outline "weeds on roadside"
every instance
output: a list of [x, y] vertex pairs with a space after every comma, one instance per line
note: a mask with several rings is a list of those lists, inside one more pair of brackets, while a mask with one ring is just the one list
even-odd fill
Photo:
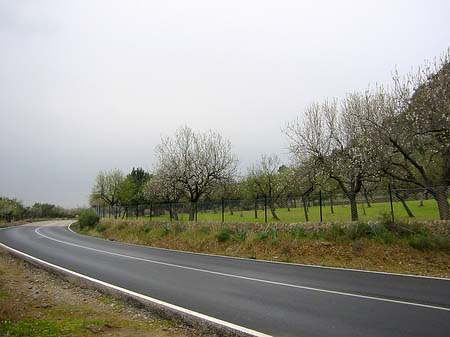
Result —
[[112, 235], [121, 231], [123, 236], [126, 231], [132, 232], [137, 237], [143, 236], [146, 243], [163, 240], [167, 237], [180, 239], [195, 245], [196, 242], [217, 242], [223, 244], [243, 244], [258, 241], [267, 242], [273, 245], [279, 244], [287, 240], [320, 240], [332, 242], [352, 244], [358, 252], [366, 239], [382, 244], [403, 244], [422, 251], [429, 250], [450, 252], [450, 237], [434, 235], [428, 227], [417, 223], [393, 222], [390, 217], [381, 215], [379, 221], [350, 224], [334, 224], [325, 228], [321, 227], [307, 229], [302, 225], [290, 226], [286, 228], [277, 228], [276, 226], [256, 227], [225, 225], [218, 226], [212, 225], [191, 226], [183, 223], [168, 223], [158, 224], [146, 223], [131, 226], [127, 221], [119, 221], [112, 225], [108, 222], [102, 223], [95, 228], [97, 233], [102, 233], [107, 230]]

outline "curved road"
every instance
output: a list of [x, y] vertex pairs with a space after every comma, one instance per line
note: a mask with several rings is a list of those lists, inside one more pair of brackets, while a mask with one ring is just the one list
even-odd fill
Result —
[[107, 283], [252, 330], [255, 335], [300, 336], [450, 336], [450, 280], [446, 279], [403, 276], [398, 275], [276, 263], [188, 253], [137, 246], [97, 239], [73, 233], [67, 227], [68, 221], [7, 228], [0, 231], [0, 243], [14, 249], [53, 264]]

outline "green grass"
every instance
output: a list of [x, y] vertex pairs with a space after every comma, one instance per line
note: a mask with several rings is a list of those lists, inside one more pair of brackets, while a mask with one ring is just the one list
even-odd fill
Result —
[[92, 320], [74, 320], [62, 321], [44, 320], [30, 319], [18, 322], [14, 322], [6, 320], [0, 322], [0, 336], [23, 337], [56, 337], [77, 332], [81, 332], [85, 330], [88, 325], [96, 325], [100, 326], [104, 324], [104, 321]]
[[[170, 244], [182, 245], [171, 248], [187, 250], [191, 247], [200, 247], [204, 245], [212, 246], [216, 243], [222, 244], [226, 243], [263, 245], [268, 244], [276, 244], [282, 241], [287, 242], [298, 240], [315, 240], [342, 243], [349, 243], [364, 239], [368, 239], [380, 244], [397, 244], [406, 245], [422, 251], [433, 251], [450, 252], [450, 237], [446, 235], [441, 235], [434, 232], [424, 223], [409, 223], [405, 221], [397, 221], [393, 224], [389, 217], [380, 218], [379, 222], [368, 222], [361, 221], [350, 224], [336, 222], [324, 227], [307, 227], [302, 224], [298, 224], [291, 226], [263, 225], [214, 224], [201, 224], [194, 226], [186, 222], [161, 223], [144, 221], [104, 220], [101, 225], [103, 230], [92, 229], [80, 231], [85, 234], [92, 234], [106, 238], [112, 237], [116, 240], [149, 245]], [[105, 231], [102, 227], [108, 227]]]
[[[393, 205], [395, 220], [439, 220], [439, 214], [436, 202], [431, 199], [423, 201], [423, 206], [420, 206], [420, 201], [406, 201], [406, 203], [414, 215], [414, 218], [409, 218], [408, 215], [400, 202], [394, 202]], [[372, 203], [370, 208], [362, 203], [358, 203], [358, 213], [360, 221], [378, 220], [381, 217], [391, 214], [390, 202], [381, 202], [379, 203]], [[225, 216], [225, 222], [241, 222], [264, 223], [265, 219], [264, 210], [260, 209], [257, 213], [258, 217], [256, 219], [254, 210], [244, 210], [246, 211], [233, 210], [233, 215], [226, 207]], [[267, 215], [268, 222], [282, 222], [287, 223], [302, 222], [306, 221], [303, 207], [289, 209], [285, 208], [277, 208], [276, 212], [280, 220], [278, 221], [273, 218], [268, 208]], [[335, 205], [332, 213], [329, 204], [322, 208], [323, 222], [339, 222], [351, 220], [351, 211], [349, 205]], [[197, 220], [200, 222], [221, 222], [222, 218], [220, 208], [215, 211], [203, 212], [199, 211]], [[316, 222], [320, 221], [320, 206], [313, 206], [308, 208], [309, 221]], [[170, 221], [168, 211], [164, 214], [159, 216], [153, 216], [151, 220], [158, 221]], [[178, 213], [178, 220], [185, 221], [189, 220], [189, 213]], [[149, 219], [148, 215], [147, 217], [141, 219]], [[131, 215], [130, 218], [135, 218]]]

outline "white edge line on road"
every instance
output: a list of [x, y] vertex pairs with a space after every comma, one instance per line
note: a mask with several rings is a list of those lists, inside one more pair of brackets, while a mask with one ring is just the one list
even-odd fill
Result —
[[330, 290], [312, 287], [304, 286], [273, 281], [225, 273], [202, 269], [190, 267], [169, 263], [132, 256], [106, 251], [99, 249], [84, 246], [52, 238], [39, 232], [40, 227], [35, 229], [35, 233], [47, 239], [64, 244], [84, 249], [98, 252], [115, 256], [161, 265], [188, 270], [210, 274], [245, 280], [250, 281], [274, 285], [307, 290], [338, 295], [372, 300], [419, 307], [438, 310], [450, 311], [450, 308], [443, 307], [423, 304], [412, 302], [384, 298], [350, 293]]
[[40, 259], [10, 247], [0, 242], [0, 246], [1, 246], [15, 253], [26, 257], [40, 263], [78, 277], [127, 294], [145, 300], [170, 309], [214, 323], [237, 331], [258, 337], [272, 337], [272, 336], [225, 321], [200, 313], [166, 302], [117, 286], [85, 275], [59, 266]]
[[[242, 257], [237, 257], [214, 254], [202, 253], [194, 252], [172, 249], [141, 245], [118, 241], [115, 241], [121, 244], [132, 246], [155, 249], [158, 250], [176, 252], [180, 253], [198, 255], [209, 256], [227, 259], [243, 260], [248, 261], [265, 263], [272, 264], [270, 263], [295, 266], [308, 267], [320, 269], [341, 270], [343, 271], [358, 272], [374, 274], [389, 275], [404, 277], [408, 277], [426, 279], [432, 279], [437, 280], [450, 281], [450, 278], [419, 275], [409, 274], [405, 274], [388, 272], [365, 270], [348, 268], [340, 267], [335, 267], [316, 265], [276, 261], [246, 258]], [[70, 228], [76, 221], [67, 226], [67, 229], [74, 234], [108, 242], [113, 242], [109, 240], [97, 237], [81, 234], [76, 232]]]

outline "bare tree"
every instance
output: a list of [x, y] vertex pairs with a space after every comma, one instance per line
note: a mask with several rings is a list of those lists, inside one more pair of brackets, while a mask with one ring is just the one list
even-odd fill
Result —
[[367, 144], [369, 140], [364, 136], [357, 120], [352, 117], [352, 111], [366, 109], [365, 102], [357, 95], [348, 95], [340, 104], [335, 100], [326, 101], [322, 104], [314, 103], [307, 107], [302, 120], [298, 119], [288, 124], [284, 131], [290, 140], [289, 149], [300, 162], [308, 162], [321, 169], [324, 174], [336, 181], [350, 202], [352, 219], [354, 221], [358, 220], [358, 214], [356, 198], [362, 187], [364, 181], [370, 178], [373, 174], [370, 158], [372, 154], [368, 150]]
[[121, 187], [125, 178], [123, 174], [120, 170], [116, 169], [108, 172], [101, 171], [96, 178], [96, 182], [91, 194], [90, 198], [91, 202], [101, 200], [108, 206], [114, 207], [114, 214], [117, 218], [117, 211], [115, 207], [119, 202], [120, 200]]
[[[170, 181], [179, 186], [184, 194], [192, 204], [196, 202], [204, 195], [210, 193], [212, 188], [222, 182], [230, 180], [235, 173], [237, 161], [231, 150], [231, 143], [217, 132], [211, 131], [204, 133], [197, 133], [186, 126], [177, 130], [173, 137], [166, 137], [162, 139], [161, 144], [157, 146], [156, 151], [158, 159], [157, 170], [157, 175], [163, 177], [164, 181]], [[194, 207], [191, 207], [190, 220], [194, 220]]]
[[[170, 218], [178, 220], [178, 215], [176, 211], [176, 208], [172, 207], [172, 204], [176, 203], [180, 200], [183, 195], [182, 187], [174, 180], [167, 180], [167, 177], [160, 175], [156, 174], [151, 176], [150, 178], [145, 184], [143, 188], [143, 194], [146, 200], [153, 202], [160, 202], [164, 203], [169, 204], [169, 212]], [[153, 212], [162, 214], [160, 210], [153, 208]]]
[[450, 185], [450, 51], [448, 50], [441, 59], [420, 68], [417, 72], [408, 74], [404, 79], [396, 74], [394, 78], [394, 84], [391, 90], [381, 88], [365, 94], [367, 100], [373, 102], [372, 109], [356, 113], [354, 117], [361, 121], [364, 131], [372, 141], [371, 147], [376, 150], [377, 162], [383, 173], [395, 180], [424, 188], [433, 196], [437, 203], [441, 219], [450, 219], [450, 215], [448, 199], [448, 189]]
[[319, 168], [314, 165], [314, 162], [310, 161], [308, 162], [294, 162], [293, 166], [287, 169], [291, 170], [290, 171], [289, 178], [288, 194], [295, 197], [300, 195], [303, 206], [305, 218], [306, 221], [309, 221], [308, 206], [308, 197], [313, 193], [317, 186], [324, 184], [324, 180]]
[[248, 175], [248, 183], [252, 186], [256, 193], [262, 196], [266, 196], [272, 216], [275, 220], [280, 220], [276, 212], [276, 204], [285, 193], [290, 183], [290, 179], [286, 176], [289, 172], [282, 170], [280, 173], [281, 161], [276, 155], [271, 155], [269, 156], [262, 156], [261, 160], [257, 165], [253, 165], [249, 170]]

